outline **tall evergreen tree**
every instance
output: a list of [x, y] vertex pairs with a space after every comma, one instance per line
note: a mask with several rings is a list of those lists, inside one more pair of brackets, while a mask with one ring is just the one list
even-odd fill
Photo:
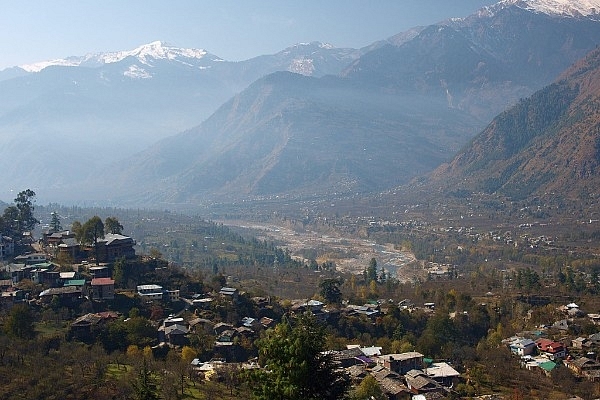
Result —
[[157, 385], [155, 379], [152, 374], [152, 372], [149, 368], [146, 359], [144, 358], [136, 381], [133, 383], [134, 395], [136, 400], [158, 400], [159, 398], [157, 391]]
[[368, 266], [366, 275], [368, 283], [372, 281], [377, 281], [378, 275], [378, 270], [377, 272], [378, 267], [376, 258], [371, 258], [371, 259]]
[[346, 398], [350, 383], [348, 377], [342, 372], [336, 369], [330, 355], [324, 352], [326, 334], [324, 326], [318, 323], [313, 315], [309, 313], [305, 313], [298, 318], [293, 325], [286, 319], [271, 330], [268, 330], [265, 337], [259, 341], [259, 362], [264, 366], [265, 370], [255, 372], [254, 398], [261, 400], [334, 400]]
[[341, 303], [342, 299], [342, 294], [340, 288], [341, 283], [341, 279], [329, 278], [322, 281], [319, 285], [321, 289], [320, 293], [326, 301], [330, 303], [337, 304]]
[[63, 229], [62, 228], [59, 215], [55, 212], [51, 212], [52, 217], [51, 219], [50, 226], [51, 232], [59, 232]]

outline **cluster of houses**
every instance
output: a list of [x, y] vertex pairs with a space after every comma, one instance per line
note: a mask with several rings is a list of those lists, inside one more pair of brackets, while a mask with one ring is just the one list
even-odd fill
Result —
[[134, 239], [128, 236], [117, 234], [107, 234], [95, 244], [82, 244], [77, 241], [73, 232], [67, 230], [44, 235], [42, 241], [57, 257], [66, 257], [71, 259], [76, 263], [86, 260], [92, 257], [98, 257], [97, 263], [104, 263], [112, 262], [121, 258], [136, 258], [134, 247], [136, 243]]
[[[444, 362], [435, 363], [425, 358], [421, 353], [411, 352], [392, 354], [381, 354], [381, 347], [362, 347], [358, 345], [349, 345], [346, 350], [334, 351], [327, 351], [338, 368], [343, 370], [350, 378], [354, 385], [359, 385], [369, 374], [377, 381], [386, 397], [392, 400], [402, 400], [420, 398], [424, 400], [446, 399], [459, 380], [460, 374], [452, 366]], [[237, 368], [247, 369], [260, 368], [255, 361], [249, 361], [237, 364], [228, 363], [221, 359], [216, 359], [206, 362], [202, 362], [198, 359], [194, 359], [191, 364], [194, 370], [208, 379], [216, 378], [223, 370], [233, 365]]]
[[[37, 285], [43, 285], [46, 289], [39, 294], [40, 301], [51, 301], [54, 297], [58, 297], [67, 304], [71, 301], [77, 301], [83, 297], [87, 297], [96, 300], [114, 300], [114, 282], [110, 268], [106, 264], [121, 258], [135, 258], [134, 241], [131, 237], [117, 234], [108, 234], [97, 242], [97, 250], [92, 246], [77, 243], [72, 232], [64, 231], [44, 235], [42, 241], [52, 256], [45, 253], [31, 253], [14, 257], [11, 262], [0, 266], [0, 288], [2, 301], [12, 303], [25, 300], [29, 294], [16, 288], [17, 284], [24, 280], [28, 280]], [[69, 257], [73, 262], [73, 271], [61, 271], [60, 266], [51, 261], [52, 257], [60, 257], [61, 255]], [[8, 254], [11, 249], [10, 242], [3, 238], [2, 254]], [[86, 260], [97, 257], [98, 261], [95, 265], [89, 264]]]
[[[193, 360], [192, 367], [197, 373], [208, 379], [225, 374], [227, 370], [242, 368], [258, 368], [257, 363], [244, 350], [245, 344], [250, 344], [259, 336], [261, 331], [275, 325], [274, 319], [264, 316], [255, 318], [246, 316], [239, 319], [236, 323], [216, 322], [204, 317], [204, 311], [212, 308], [215, 302], [226, 301], [236, 302], [240, 294], [236, 288], [224, 287], [215, 293], [194, 295], [189, 298], [181, 298], [190, 310], [194, 310], [194, 318], [187, 320], [180, 316], [170, 316], [164, 320], [158, 329], [159, 346], [183, 346], [189, 344], [189, 336], [195, 334], [208, 335], [213, 338], [213, 359], [209, 361]], [[436, 363], [417, 352], [411, 352], [395, 354], [381, 354], [381, 347], [362, 347], [358, 345], [350, 345], [343, 351], [327, 351], [337, 367], [344, 370], [355, 384], [359, 384], [367, 375], [372, 375], [378, 382], [389, 399], [411, 399], [416, 395], [423, 395], [424, 399], [446, 398], [457, 383], [460, 375], [451, 365], [443, 362]], [[332, 318], [331, 311], [326, 309], [323, 303], [317, 300], [299, 301], [292, 302], [290, 313], [301, 313], [309, 311], [318, 319], [325, 320]], [[351, 315], [362, 315], [375, 319], [380, 313], [379, 304], [371, 303], [360, 306], [350, 305], [335, 311]], [[258, 297], [251, 300], [262, 310], [268, 309], [271, 299]]]
[[373, 376], [389, 399], [394, 400], [414, 398], [415, 395], [421, 395], [425, 399], [439, 399], [447, 397], [459, 380], [461, 374], [446, 362], [434, 362], [430, 359], [425, 358], [423, 354], [416, 352], [409, 352], [393, 354], [381, 354], [381, 347], [364, 347], [349, 345], [347, 350], [330, 352], [338, 365], [346, 371], [354, 383], [358, 384], [368, 375]]
[[[549, 326], [542, 326], [538, 330], [522, 332], [502, 341], [510, 349], [511, 353], [520, 358], [522, 367], [532, 371], [538, 371], [549, 376], [557, 368], [561, 366], [567, 367], [577, 376], [595, 382], [600, 382], [600, 364], [597, 359], [600, 348], [600, 333], [577, 337], [573, 339], [568, 333], [576, 317], [587, 319], [594, 324], [600, 324], [600, 315], [583, 313], [576, 304], [570, 303], [557, 309], [565, 314], [568, 318], [558, 320]], [[550, 331], [562, 338], [559, 340], [553, 340], [548, 337]]]
[[427, 262], [425, 265], [425, 269], [429, 280], [444, 280], [456, 278], [458, 275], [457, 266], [452, 264], [431, 262]]

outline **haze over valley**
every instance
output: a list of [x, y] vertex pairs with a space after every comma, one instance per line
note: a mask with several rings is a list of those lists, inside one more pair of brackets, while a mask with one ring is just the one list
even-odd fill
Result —
[[321, 42], [294, 45], [278, 53], [231, 63], [205, 50], [180, 48], [157, 41], [128, 51], [92, 54], [30, 64], [0, 71], [0, 88], [5, 95], [0, 105], [0, 123], [3, 176], [1, 184], [6, 190], [32, 186], [42, 199], [70, 204], [187, 208], [214, 202], [229, 202], [277, 196], [332, 196], [385, 191], [429, 172], [450, 159], [497, 114], [555, 80], [561, 72], [597, 45], [598, 23], [586, 9], [554, 8], [543, 2], [531, 2], [531, 7], [512, 2], [501, 2], [470, 15], [412, 29], [360, 49], [339, 49]]
[[[377, 400], [421, 399], [600, 399], [600, 46], [600, 0], [551, 0], [377, 1], [333, 0], [326, 2], [177, 2], [167, 5], [135, 0], [102, 6], [61, 1], [42, 16], [28, 1], [10, 6], [0, 16], [0, 48], [5, 44], [3, 64], [19, 56], [24, 62], [0, 70], [0, 357], [0, 398], [61, 398]], [[45, 55], [34, 61], [4, 39], [9, 33], [45, 41], [48, 50], [26, 41], [29, 50]], [[67, 56], [45, 56], [63, 38], [65, 49], [88, 41], [91, 49]], [[151, 36], [130, 47], [98, 49], [106, 41], [123, 44]], [[309, 40], [260, 51], [301, 35]]]

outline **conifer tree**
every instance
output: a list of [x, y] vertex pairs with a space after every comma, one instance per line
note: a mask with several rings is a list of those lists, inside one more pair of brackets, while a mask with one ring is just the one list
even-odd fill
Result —
[[265, 337], [259, 341], [259, 361], [265, 370], [254, 373], [254, 398], [261, 400], [336, 400], [345, 398], [349, 387], [349, 379], [343, 372], [336, 370], [330, 355], [324, 352], [324, 348], [326, 337], [325, 327], [317, 322], [314, 316], [310, 313], [304, 313], [293, 324], [288, 320], [284, 320], [273, 329], [268, 331]]

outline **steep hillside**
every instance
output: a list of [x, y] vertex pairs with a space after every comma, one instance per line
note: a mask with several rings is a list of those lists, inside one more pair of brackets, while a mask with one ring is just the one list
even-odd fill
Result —
[[486, 123], [507, 107], [553, 81], [563, 71], [599, 44], [600, 24], [595, 14], [590, 16], [563, 14], [523, 7], [536, 1], [502, 1], [465, 18], [453, 19], [423, 28], [404, 39], [374, 50], [357, 60], [343, 72], [343, 76], [389, 91], [412, 91], [446, 99], [448, 107], [463, 110]]
[[518, 199], [534, 196], [544, 196], [568, 199], [580, 199], [596, 194], [600, 183], [600, 50], [596, 49], [564, 73], [558, 81], [541, 90], [495, 118], [489, 126], [458, 154], [452, 162], [437, 169], [432, 176], [433, 183], [441, 187], [450, 187], [489, 192], [495, 192]]
[[[447, 148], [457, 148], [469, 134], [466, 115], [448, 113], [443, 103], [437, 105], [438, 113], [431, 115], [425, 111], [433, 106], [430, 98], [413, 96], [407, 97], [378, 95], [348, 86], [346, 81], [331, 77], [319, 79], [288, 73], [277, 73], [260, 80], [224, 105], [200, 127], [165, 140], [128, 161], [131, 166], [108, 174], [114, 193], [124, 193], [123, 198], [134, 198], [138, 201], [148, 201], [145, 195], [166, 203], [193, 202], [208, 199], [237, 200], [250, 197], [326, 195], [373, 191], [406, 182], [407, 178], [427, 171], [442, 162]], [[443, 123], [447, 131], [439, 130]]]

